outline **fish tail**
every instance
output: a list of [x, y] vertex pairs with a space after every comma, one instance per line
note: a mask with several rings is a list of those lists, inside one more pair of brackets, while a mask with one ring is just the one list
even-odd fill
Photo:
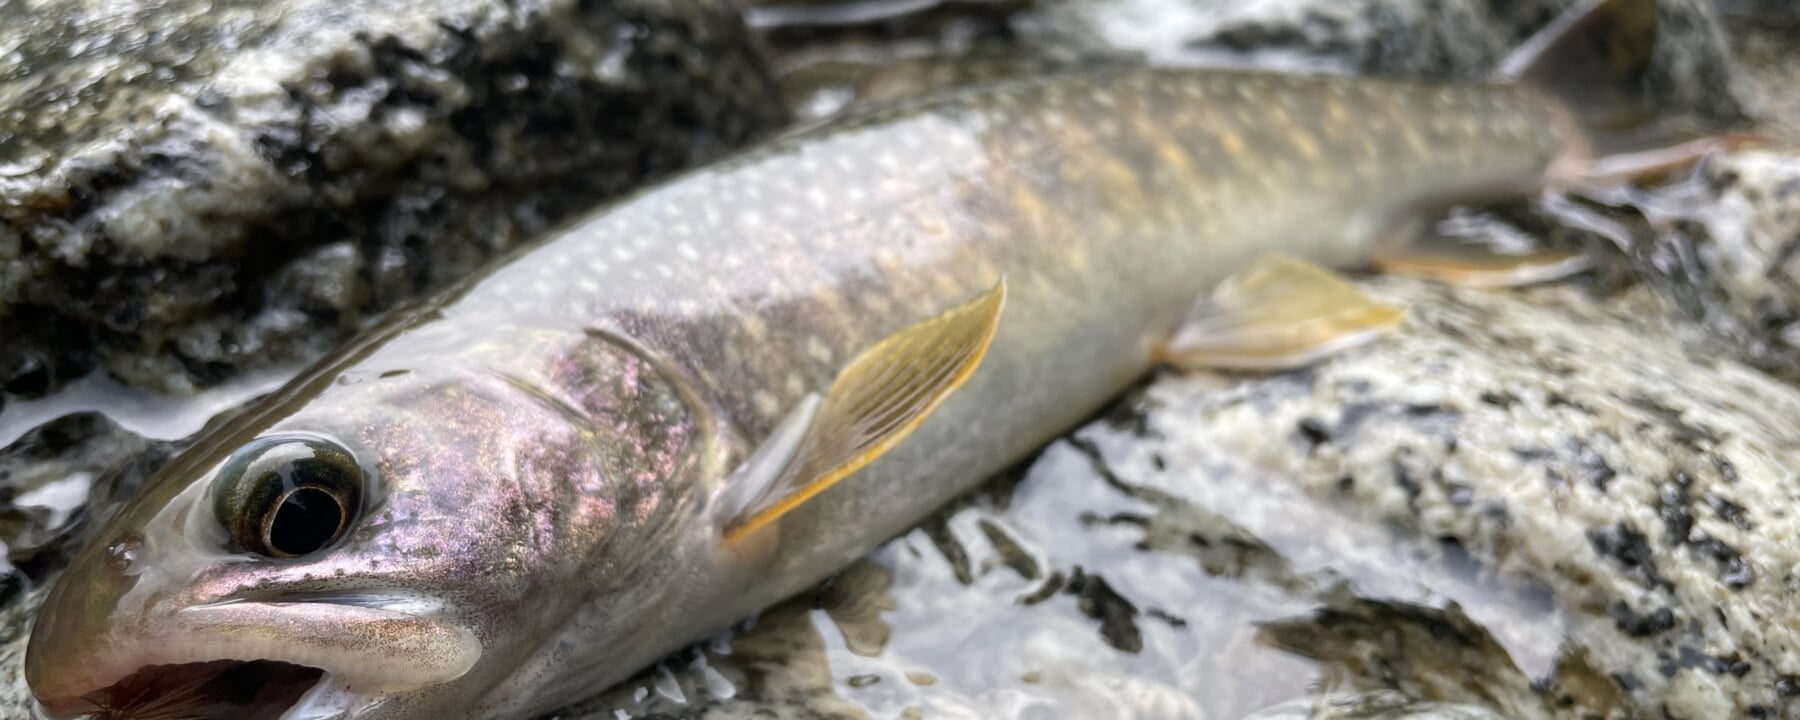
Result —
[[1564, 157], [1551, 168], [1549, 184], [1559, 186], [1581, 186], [1652, 175], [1686, 166], [1709, 152], [1760, 140], [1749, 134], [1716, 135], [1700, 129], [1691, 119], [1672, 118], [1655, 111], [1646, 77], [1653, 60], [1658, 30], [1657, 0], [1581, 0], [1518, 48], [1501, 63], [1492, 79], [1526, 88], [1547, 98], [1554, 107], [1567, 150]]

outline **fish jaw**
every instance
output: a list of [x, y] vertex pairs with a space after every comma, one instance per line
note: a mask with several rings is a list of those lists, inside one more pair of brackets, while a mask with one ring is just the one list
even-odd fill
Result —
[[[129, 603], [108, 603], [109, 596], [141, 588], [83, 567], [64, 577], [52, 592], [33, 631], [26, 660], [26, 678], [44, 713], [58, 720], [123, 705], [148, 716], [147, 707], [192, 699], [223, 679], [234, 675], [278, 688], [270, 697], [248, 699], [242, 712], [248, 717], [278, 717], [304, 693], [318, 685], [333, 684], [362, 695], [393, 694], [455, 680], [473, 668], [483, 653], [473, 630], [434, 613], [418, 612], [418, 600], [397, 594], [386, 602], [379, 593], [363, 593], [348, 601], [313, 601], [297, 595], [295, 601], [226, 601], [194, 605], [180, 601], [181, 592], [136, 611], [129, 620], [112, 613]], [[91, 614], [111, 606], [110, 616], [98, 623]]]

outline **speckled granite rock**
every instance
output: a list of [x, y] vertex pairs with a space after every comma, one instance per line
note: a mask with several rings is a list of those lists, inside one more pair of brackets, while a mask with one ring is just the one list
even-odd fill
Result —
[[1586, 247], [1596, 252], [1613, 284], [1641, 284], [1655, 290], [1660, 306], [1650, 311], [1682, 318], [1708, 331], [1749, 364], [1787, 380], [1800, 382], [1800, 150], [1772, 148], [1740, 151], [1710, 158], [1678, 181], [1643, 192], [1623, 188], [1599, 198], [1553, 204], [1561, 222], [1539, 218], [1515, 224], [1522, 228], [1551, 228], [1556, 235], [1587, 237]]
[[[1041, 44], [1139, 51], [1162, 63], [1253, 64], [1310, 68], [1329, 67], [1344, 71], [1419, 79], [1468, 80], [1482, 77], [1521, 42], [1571, 4], [1573, 0], [1522, 0], [1518, 2], [1489, 2], [1485, 0], [1276, 0], [1235, 4], [1196, 0], [1046, 0], [1014, 24], [1023, 35]], [[1708, 0], [1661, 0], [1660, 35], [1653, 68], [1646, 81], [1659, 106], [1726, 123], [1741, 120], [1744, 110], [1727, 41]]]
[[1789, 465], [1800, 449], [1800, 390], [1705, 350], [1638, 311], [1654, 305], [1646, 292], [1601, 304], [1575, 286], [1516, 293], [1447, 290], [1394, 279], [1371, 279], [1369, 288], [1414, 308], [1401, 334], [1308, 371], [1268, 377], [1164, 374], [1118, 411], [1049, 449], [1020, 476], [1009, 477], [895, 542], [818, 592], [771, 611], [738, 636], [692, 652], [590, 706], [580, 717], [687, 717], [1216, 718], [1293, 716], [1294, 702], [1369, 708], [1343, 717], [1676, 718], [1800, 718], [1800, 483]]
[[341, 3], [327, 0], [184, 0], [147, 4], [70, 0], [7, 0], [0, 9], [0, 338], [0, 390], [36, 395], [98, 365], [132, 385], [179, 392], [271, 361], [316, 356], [373, 313], [462, 274], [503, 248], [641, 179], [714, 154], [782, 118], [777, 89], [727, 0], [558, 0]]
[[6, 603], [0, 606], [0, 667], [5, 670], [0, 676], [7, 679], [0, 683], [0, 717], [22, 720], [38, 718], [35, 705], [23, 680], [23, 658], [29, 636], [30, 622], [46, 591], [31, 592], [24, 602], [17, 602], [17, 598], [8, 598]]

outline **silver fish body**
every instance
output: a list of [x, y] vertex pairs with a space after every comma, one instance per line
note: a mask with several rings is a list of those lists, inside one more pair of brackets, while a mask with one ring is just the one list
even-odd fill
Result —
[[[123, 511], [59, 584], [35, 630], [30, 681], [47, 708], [64, 713], [93, 708], [96, 689], [160, 682], [143, 668], [259, 661], [271, 688], [289, 681], [287, 718], [526, 718], [586, 695], [819, 580], [1096, 411], [1146, 371], [1196, 298], [1257, 257], [1275, 250], [1333, 267], [1359, 263], [1423, 206], [1534, 189], [1567, 148], [1557, 107], [1529, 91], [1503, 85], [1448, 87], [1248, 72], [1108, 69], [977, 88], [829, 122], [660, 185], [562, 228], [479, 277], [398, 316], [178, 460]], [[896, 448], [746, 539], [726, 541], [718, 515], [735, 471], [805, 396], [824, 391], [847, 360], [887, 335], [990, 289], [1004, 278], [1008, 294], [997, 332], [978, 371]], [[368, 479], [339, 539], [319, 553], [280, 558], [244, 552], [219, 525], [218, 473], [257, 437], [319, 438], [344, 448]]]

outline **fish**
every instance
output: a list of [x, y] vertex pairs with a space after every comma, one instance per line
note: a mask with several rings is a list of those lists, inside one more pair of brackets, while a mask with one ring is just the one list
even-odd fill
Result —
[[51, 718], [526, 719], [596, 693], [667, 655], [811, 586], [1104, 407], [1155, 366], [1266, 371], [1297, 367], [1404, 329], [1405, 310], [1366, 295], [1333, 270], [1371, 265], [1472, 281], [1567, 264], [1568, 257], [1473, 260], [1416, 250], [1403, 228], [1442, 205], [1573, 187], [1689, 162], [1715, 146], [1657, 132], [1639, 91], [1655, 30], [1650, 0], [1593, 0], [1557, 19], [1490, 83], [1445, 85], [1224, 69], [1096, 68], [1018, 79], [848, 112], [647, 188], [567, 224], [456, 286], [398, 312], [175, 458], [111, 519], [55, 583], [31, 631], [25, 677]]

